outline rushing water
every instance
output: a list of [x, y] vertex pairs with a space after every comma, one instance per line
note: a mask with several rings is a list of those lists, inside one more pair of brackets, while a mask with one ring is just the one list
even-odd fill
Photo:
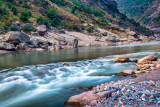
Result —
[[124, 77], [117, 77], [113, 74], [120, 72], [125, 69], [136, 69], [135, 63], [113, 63], [112, 61], [116, 56], [124, 54], [128, 56], [132, 59], [143, 57], [141, 56], [152, 54], [154, 50], [159, 49], [160, 45], [160, 42], [153, 42], [144, 44], [125, 45], [119, 46], [99, 47], [83, 48], [75, 49], [63, 50], [52, 52], [45, 51], [45, 52], [18, 53], [4, 54], [0, 56], [0, 106], [3, 107], [59, 107], [63, 106], [63, 104], [70, 96], [81, 93], [82, 91], [87, 90], [87, 87], [98, 84], [106, 82], [113, 81], [126, 78]]

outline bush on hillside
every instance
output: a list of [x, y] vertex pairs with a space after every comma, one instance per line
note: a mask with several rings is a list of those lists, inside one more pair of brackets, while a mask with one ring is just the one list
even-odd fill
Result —
[[21, 21], [26, 22], [28, 22], [29, 18], [33, 15], [32, 14], [29, 10], [27, 11], [23, 11], [21, 12], [19, 17]]

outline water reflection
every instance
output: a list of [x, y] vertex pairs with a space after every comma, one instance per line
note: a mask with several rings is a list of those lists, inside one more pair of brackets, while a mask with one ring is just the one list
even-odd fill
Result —
[[63, 50], [55, 51], [34, 52], [26, 53], [12, 53], [0, 55], [0, 69], [12, 68], [14, 67], [28, 65], [46, 64], [50, 63], [63, 62], [74, 62], [80, 60], [94, 59], [100, 57], [102, 57], [110, 55], [118, 55], [137, 52], [148, 50], [150, 50], [159, 49], [160, 43], [160, 42], [153, 42], [151, 43], [144, 44], [128, 45], [117, 46], [99, 47], [90, 47], [74, 49]]

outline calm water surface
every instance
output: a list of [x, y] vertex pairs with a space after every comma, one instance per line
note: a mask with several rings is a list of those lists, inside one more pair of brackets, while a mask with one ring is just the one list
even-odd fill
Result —
[[138, 58], [154, 53], [152, 50], [157, 50], [160, 46], [160, 42], [152, 42], [150, 43], [143, 44], [125, 45], [118, 46], [98, 47], [92, 47], [75, 49], [63, 50], [52, 52], [45, 51], [45, 52], [18, 53], [4, 54], [0, 56], [0, 105], [3, 107], [62, 107], [64, 103], [70, 96], [81, 93], [81, 92], [86, 90], [91, 85], [95, 85], [106, 82], [119, 80], [120, 79], [125, 79], [125, 77], [118, 77], [114, 76], [114, 73], [118, 73], [125, 69], [136, 69], [135, 63], [112, 63], [112, 59], [120, 55], [128, 55], [131, 59]]

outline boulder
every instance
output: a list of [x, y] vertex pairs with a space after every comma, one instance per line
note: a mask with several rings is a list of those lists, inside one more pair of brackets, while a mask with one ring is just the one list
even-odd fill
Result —
[[155, 53], [155, 54], [144, 57], [138, 60], [138, 64], [148, 64], [152, 62], [150, 61], [156, 61], [157, 60], [159, 55], [157, 54], [159, 53]]
[[29, 50], [30, 48], [34, 48], [32, 46], [26, 43], [21, 43], [17, 46], [17, 50]]
[[10, 32], [4, 36], [5, 41], [8, 43], [15, 44], [16, 45], [20, 43], [25, 43], [26, 41], [26, 43], [30, 42], [30, 39], [28, 35], [22, 32]]
[[65, 103], [65, 105], [78, 106], [80, 106], [89, 105], [91, 101], [96, 100], [96, 101], [100, 101], [100, 97], [96, 94], [95, 95], [94, 91], [87, 91], [89, 92], [84, 92], [81, 94], [70, 97]]
[[46, 34], [47, 30], [47, 29], [45, 25], [41, 25], [37, 27], [37, 30], [40, 36], [44, 36]]
[[31, 32], [31, 36], [39, 36], [39, 33], [37, 32]]
[[38, 48], [40, 44], [38, 39], [32, 39], [30, 44], [35, 48]]
[[10, 44], [5, 42], [1, 43], [0, 44], [0, 50], [8, 50], [15, 51], [16, 49], [15, 45], [14, 44]]
[[58, 33], [65, 34], [65, 30], [63, 29], [58, 31], [60, 32]]
[[15, 44], [19, 44], [20, 42], [18, 38], [19, 32], [11, 32], [7, 33], [4, 37], [4, 40], [8, 43]]
[[120, 63], [130, 62], [130, 61], [129, 57], [125, 56], [121, 56], [116, 58], [112, 61], [115, 62], [122, 62]]
[[30, 42], [30, 38], [26, 33], [22, 32], [20, 32], [18, 36], [19, 41], [22, 43], [29, 43]]
[[125, 70], [121, 72], [124, 74], [129, 75], [130, 75], [134, 73], [134, 71], [132, 70]]
[[74, 43], [73, 46], [74, 48], [78, 48], [78, 39], [74, 39]]

